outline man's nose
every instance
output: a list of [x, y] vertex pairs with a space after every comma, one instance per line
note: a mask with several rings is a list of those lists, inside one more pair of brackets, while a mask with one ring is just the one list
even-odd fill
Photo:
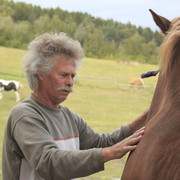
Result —
[[66, 83], [67, 85], [72, 86], [74, 84], [74, 80], [73, 77], [69, 76], [67, 76]]

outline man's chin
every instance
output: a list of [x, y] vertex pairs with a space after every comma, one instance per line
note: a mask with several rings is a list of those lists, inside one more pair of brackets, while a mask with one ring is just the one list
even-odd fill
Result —
[[61, 95], [60, 99], [59, 97], [60, 103], [61, 103], [67, 99], [68, 95], [64, 95], [64, 96]]

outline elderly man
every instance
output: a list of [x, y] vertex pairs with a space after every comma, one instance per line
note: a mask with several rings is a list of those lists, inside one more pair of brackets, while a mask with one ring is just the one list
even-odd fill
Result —
[[76, 71], [84, 56], [80, 44], [63, 33], [55, 34], [56, 35], [46, 33], [38, 37], [30, 43], [28, 52], [25, 59], [25, 72], [29, 85], [32, 90], [32, 95], [14, 107], [10, 113], [5, 132], [3, 148], [3, 180], [65, 180], [85, 176], [104, 170], [104, 164], [108, 161], [120, 158], [128, 152], [136, 149], [137, 144], [141, 139], [144, 132], [144, 124], [147, 114], [146, 112], [128, 125], [123, 126], [113, 131], [112, 133], [100, 134], [91, 129], [87, 124], [80, 116], [61, 104], [73, 90], [74, 79]]

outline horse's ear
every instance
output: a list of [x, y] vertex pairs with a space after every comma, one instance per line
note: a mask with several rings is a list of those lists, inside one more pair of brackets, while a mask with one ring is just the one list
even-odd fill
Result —
[[172, 22], [167, 19], [157, 14], [153, 11], [150, 9], [148, 10], [150, 11], [157, 26], [159, 27], [163, 34], [167, 34], [166, 33], [169, 29], [171, 23]]

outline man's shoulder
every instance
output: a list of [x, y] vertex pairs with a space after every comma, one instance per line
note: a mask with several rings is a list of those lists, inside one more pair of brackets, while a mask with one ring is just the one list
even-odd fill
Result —
[[32, 115], [32, 114], [36, 115], [37, 111], [37, 108], [35, 104], [30, 98], [26, 98], [26, 99], [14, 106], [10, 112], [10, 116], [13, 116], [18, 118], [18, 119], [24, 116]]
[[11, 111], [15, 112], [14, 111], [16, 112], [19, 111], [23, 111], [29, 109], [33, 106], [33, 104], [30, 99], [31, 98], [26, 98], [26, 99], [20, 102], [13, 107]]

